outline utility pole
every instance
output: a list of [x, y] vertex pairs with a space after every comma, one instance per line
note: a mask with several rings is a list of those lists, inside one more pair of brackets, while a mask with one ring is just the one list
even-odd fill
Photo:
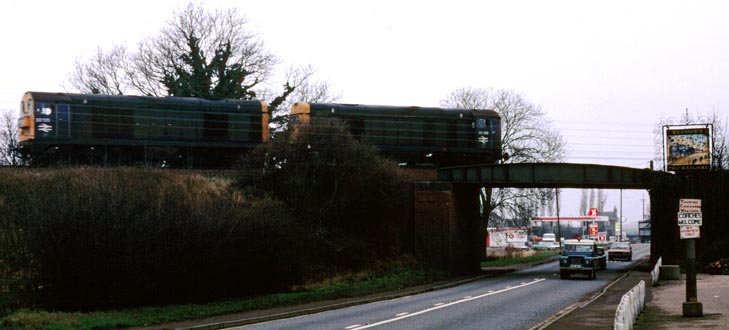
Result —
[[560, 218], [560, 214], [559, 195], [559, 188], [555, 188], [556, 195], [557, 221], [557, 237], [558, 243], [561, 247], [561, 240], [562, 236], [561, 233]]
[[618, 238], [618, 242], [622, 242], [623, 226], [623, 189], [620, 189], [620, 214], [618, 218], [619, 227], [620, 229]]

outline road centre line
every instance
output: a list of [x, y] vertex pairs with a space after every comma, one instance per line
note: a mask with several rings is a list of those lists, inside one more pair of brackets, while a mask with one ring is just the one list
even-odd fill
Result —
[[526, 283], [515, 286], [509, 286], [504, 289], [499, 290], [495, 291], [491, 290], [484, 294], [463, 299], [449, 303], [440, 305], [416, 312], [371, 324], [356, 327], [352, 328], [350, 327], [344, 328], [350, 330], [358, 330], [365, 329], [381, 325], [390, 323], [411, 317], [423, 314], [447, 307], [470, 301], [479, 299], [496, 294], [501, 293], [535, 284], [545, 280], [545, 278], [540, 278]]

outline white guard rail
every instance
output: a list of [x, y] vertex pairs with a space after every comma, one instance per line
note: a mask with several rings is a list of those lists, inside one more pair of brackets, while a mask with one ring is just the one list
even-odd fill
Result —
[[662, 265], [662, 259], [663, 258], [659, 257], [654, 268], [651, 273], [652, 279], [652, 286], [655, 286], [658, 281], [660, 272], [660, 268]]
[[645, 306], [645, 283], [642, 279], [639, 283], [623, 296], [615, 314], [614, 329], [617, 330], [629, 330], [633, 329], [633, 325], [640, 312], [642, 312]]

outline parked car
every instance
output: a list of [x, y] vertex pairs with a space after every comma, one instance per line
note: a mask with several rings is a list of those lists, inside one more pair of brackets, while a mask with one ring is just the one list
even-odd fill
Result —
[[611, 261], [617, 260], [630, 261], [632, 260], [632, 246], [627, 242], [616, 242], [611, 244], [607, 252], [608, 254], [608, 260]]

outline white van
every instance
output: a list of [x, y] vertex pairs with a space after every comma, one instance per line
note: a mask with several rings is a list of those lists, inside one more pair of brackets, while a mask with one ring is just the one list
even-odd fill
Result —
[[542, 241], [545, 242], [549, 242], [556, 243], [556, 238], [555, 234], [551, 233], [545, 233], [544, 235], [543, 233]]

